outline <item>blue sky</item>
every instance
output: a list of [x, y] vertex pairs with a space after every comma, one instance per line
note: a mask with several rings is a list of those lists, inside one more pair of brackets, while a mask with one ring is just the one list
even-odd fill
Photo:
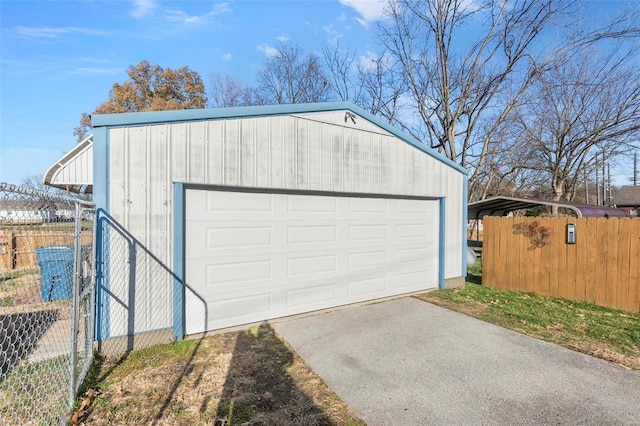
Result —
[[[251, 85], [258, 70], [271, 50], [282, 41], [299, 45], [307, 51], [319, 51], [323, 42], [339, 40], [341, 46], [355, 48], [362, 57], [377, 50], [375, 22], [381, 15], [383, 2], [379, 0], [233, 0], [225, 2], [209, 0], [173, 1], [163, 0], [87, 0], [61, 1], [0, 0], [0, 182], [19, 184], [26, 177], [42, 173], [77, 143], [72, 133], [82, 112], [90, 113], [106, 99], [113, 83], [126, 81], [126, 68], [145, 59], [165, 67], [178, 68], [185, 65], [200, 73], [207, 86], [212, 73], [232, 75]], [[624, 1], [589, 2], [604, 11], [629, 4]], [[611, 174], [630, 177], [630, 166], [624, 166]]]
[[363, 54], [376, 50], [374, 26], [369, 24], [381, 15], [382, 5], [378, 0], [253, 1], [243, 0], [225, 2], [206, 0], [179, 1], [141, 0], [90, 0], [58, 1], [0, 0], [0, 182], [19, 184], [26, 177], [43, 172], [76, 144], [73, 132], [82, 112], [91, 112], [106, 99], [113, 83], [126, 81], [126, 68], [145, 59], [165, 67], [177, 68], [185, 65], [200, 73], [207, 87], [211, 73], [228, 74], [238, 77], [247, 84], [253, 84], [256, 73], [273, 47], [284, 41], [299, 45], [308, 51], [319, 51], [323, 42], [340, 38]]

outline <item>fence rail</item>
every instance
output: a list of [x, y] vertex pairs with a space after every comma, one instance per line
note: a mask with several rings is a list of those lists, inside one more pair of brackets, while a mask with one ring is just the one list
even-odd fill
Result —
[[[483, 284], [502, 289], [532, 292], [575, 300], [591, 302], [604, 306], [636, 312], [640, 312], [640, 219], [632, 218], [530, 218], [505, 217], [484, 217], [483, 267]], [[576, 244], [566, 244], [566, 230], [569, 223], [576, 225]]]
[[0, 424], [14, 425], [31, 424], [64, 424], [78, 389], [92, 362], [94, 322], [93, 318], [94, 282], [93, 240], [95, 211], [92, 203], [66, 196], [59, 196], [0, 183]]

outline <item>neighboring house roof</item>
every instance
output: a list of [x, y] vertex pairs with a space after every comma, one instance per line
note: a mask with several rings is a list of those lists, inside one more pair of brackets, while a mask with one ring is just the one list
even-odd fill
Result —
[[47, 170], [43, 178], [43, 183], [50, 186], [77, 193], [92, 193], [93, 175], [93, 135], [90, 135], [79, 143], [59, 160]]
[[603, 206], [579, 204], [560, 201], [529, 199], [510, 197], [494, 197], [474, 202], [468, 204], [468, 219], [481, 219], [485, 216], [504, 216], [510, 212], [522, 209], [528, 209], [543, 206], [556, 206], [570, 210], [578, 217], [626, 217], [627, 213], [621, 209]]
[[612, 199], [613, 203], [617, 206], [630, 207], [640, 206], [640, 186], [623, 186], [612, 190]]

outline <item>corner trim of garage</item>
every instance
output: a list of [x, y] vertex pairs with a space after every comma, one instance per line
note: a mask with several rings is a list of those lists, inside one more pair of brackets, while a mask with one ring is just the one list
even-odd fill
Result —
[[184, 193], [185, 189], [183, 183], [173, 183], [173, 225], [174, 229], [173, 270], [173, 336], [176, 341], [182, 341], [185, 333], [184, 306], [184, 294], [185, 290], [184, 275]]
[[463, 181], [463, 200], [462, 198], [463, 204], [462, 237], [462, 260], [461, 264], [462, 268], [462, 276], [466, 278], [467, 276], [467, 263], [466, 258], [467, 254], [466, 250], [467, 246], [467, 238], [468, 204], [468, 179], [464, 178]]
[[97, 272], [95, 288], [96, 296], [95, 322], [94, 329], [96, 340], [101, 341], [110, 337], [110, 298], [108, 294], [110, 283], [109, 268], [104, 264], [110, 253], [110, 233], [104, 231], [103, 222], [107, 220], [109, 209], [109, 133], [107, 128], [94, 129], [93, 156], [94, 179], [93, 198], [96, 208], [96, 239], [97, 243], [96, 250], [96, 264]]
[[439, 245], [438, 286], [439, 289], [445, 289], [445, 256], [446, 249], [445, 241], [446, 243], [445, 237], [446, 227], [445, 229], [446, 211], [446, 199], [446, 197], [439, 198]]

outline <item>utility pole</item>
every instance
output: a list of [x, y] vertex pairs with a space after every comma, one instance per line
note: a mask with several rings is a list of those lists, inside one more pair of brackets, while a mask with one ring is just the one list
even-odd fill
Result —
[[596, 162], [595, 166], [596, 176], [596, 205], [600, 205], [600, 189], [599, 170], [598, 159], [598, 155], [596, 152], [595, 156]]
[[638, 184], [638, 164], [637, 153], [638, 152], [634, 153], [634, 168], [632, 180], [633, 180], [633, 186], [637, 186]]
[[606, 171], [606, 163], [604, 150], [603, 149], [602, 156], [602, 181], [603, 183], [602, 188], [603, 192], [602, 197], [602, 205], [606, 205], [607, 199], [607, 192]]
[[607, 174], [608, 186], [607, 184], [608, 190], [608, 196], [606, 204], [607, 205], [609, 206], [612, 205], [612, 191], [611, 180], [610, 169], [610, 165], [611, 164], [607, 163]]
[[588, 177], [586, 169], [585, 169], [584, 173], [585, 191], [585, 204], [590, 204], [589, 196]]

